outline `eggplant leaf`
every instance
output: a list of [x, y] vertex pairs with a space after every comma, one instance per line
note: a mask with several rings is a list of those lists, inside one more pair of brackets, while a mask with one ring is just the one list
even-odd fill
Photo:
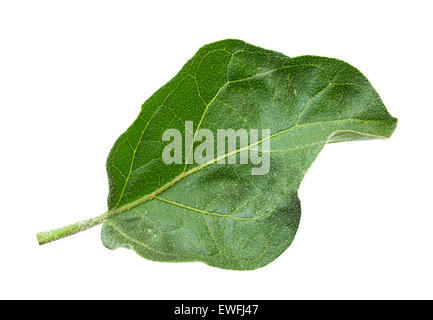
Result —
[[[340, 60], [314, 56], [288, 57], [280, 53], [259, 48], [239, 40], [224, 40], [203, 46], [171, 81], [162, 87], [143, 104], [139, 116], [127, 131], [118, 138], [109, 155], [107, 165], [109, 184], [108, 211], [103, 215], [77, 225], [72, 234], [104, 221], [101, 242], [110, 249], [123, 247], [132, 249], [149, 260], [175, 262], [198, 261], [224, 269], [250, 270], [262, 267], [274, 260], [292, 243], [298, 227], [301, 211], [297, 191], [306, 172], [325, 144], [332, 142], [390, 137], [398, 121], [388, 113], [379, 96], [365, 77], [355, 68]], [[193, 140], [192, 150], [200, 144], [196, 136], [198, 129], [207, 128], [217, 137], [217, 129], [269, 129], [270, 134], [243, 148], [239, 147], [202, 163], [188, 163], [188, 154], [182, 163], [166, 164], [161, 155], [167, 144], [162, 138], [165, 129], [173, 128], [187, 136], [186, 122], [192, 124]], [[262, 155], [266, 153], [270, 160], [267, 174], [252, 175], [253, 163], [239, 163], [240, 154], [253, 150]], [[47, 242], [65, 235], [46, 234], [38, 236], [41, 242]], [[218, 162], [235, 155], [236, 164], [222, 164]], [[189, 153], [186, 143], [181, 152]], [[261, 149], [266, 142], [271, 149]]]

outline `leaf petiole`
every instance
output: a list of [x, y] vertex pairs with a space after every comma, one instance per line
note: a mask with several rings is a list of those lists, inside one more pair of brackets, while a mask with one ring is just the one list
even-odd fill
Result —
[[98, 225], [102, 223], [107, 219], [117, 213], [119, 212], [114, 211], [108, 211], [98, 216], [72, 224], [59, 228], [44, 232], [37, 233], [37, 240], [40, 245], [46, 244], [50, 242], [55, 241], [60, 239], [86, 230]]

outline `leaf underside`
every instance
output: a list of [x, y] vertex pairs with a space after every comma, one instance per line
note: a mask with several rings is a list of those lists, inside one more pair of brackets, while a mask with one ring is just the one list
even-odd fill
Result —
[[[388, 138], [395, 129], [397, 120], [388, 113], [379, 96], [365, 77], [355, 68], [340, 60], [314, 56], [288, 57], [280, 53], [259, 48], [239, 40], [224, 40], [203, 46], [185, 65], [178, 74], [145, 102], [138, 117], [128, 130], [118, 138], [109, 155], [107, 162], [109, 189], [108, 205], [110, 210], [127, 207], [128, 209], [106, 221], [102, 229], [102, 242], [110, 249], [121, 247], [130, 248], [149, 260], [175, 262], [198, 261], [220, 268], [246, 270], [262, 267], [274, 260], [292, 243], [298, 227], [301, 211], [297, 191], [305, 173], [326, 143], [340, 141], [382, 138]], [[215, 133], [217, 129], [271, 129], [270, 171], [265, 175], [251, 175], [252, 164], [164, 164], [161, 153], [167, 142], [162, 142], [162, 133], [169, 128], [175, 128], [184, 134], [186, 121], [193, 121], [195, 133], [200, 128], [206, 128]]]

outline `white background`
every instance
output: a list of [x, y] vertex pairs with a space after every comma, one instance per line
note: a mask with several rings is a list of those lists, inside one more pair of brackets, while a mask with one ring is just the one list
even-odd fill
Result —
[[[316, 1], [218, 1], [2, 1], [0, 5], [0, 267], [0, 298], [255, 299], [354, 298], [433, 298], [432, 123], [433, 119], [432, 6], [430, 1]], [[42, 247], [37, 246], [35, 233], [103, 213], [106, 208], [107, 184], [105, 161], [113, 142], [135, 119], [142, 103], [157, 89], [174, 76], [184, 63], [204, 44], [227, 38], [238, 38], [262, 47], [282, 52], [289, 56], [309, 54], [340, 58], [359, 68], [377, 89], [391, 114], [399, 119], [398, 127], [390, 140], [343, 143], [327, 146], [310, 169], [300, 189], [303, 212], [300, 227], [294, 242], [277, 260], [262, 269], [246, 272], [221, 270], [198, 263], [169, 264], [148, 261], [125, 249], [110, 251], [101, 244], [99, 227]]]

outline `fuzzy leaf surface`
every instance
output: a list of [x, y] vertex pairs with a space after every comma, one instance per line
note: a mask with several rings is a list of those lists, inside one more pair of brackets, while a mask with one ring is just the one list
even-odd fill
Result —
[[[109, 154], [107, 165], [109, 188], [108, 206], [110, 210], [126, 208], [123, 212], [105, 221], [102, 231], [102, 240], [105, 246], [112, 249], [123, 247], [132, 249], [145, 258], [157, 261], [181, 262], [200, 261], [219, 268], [245, 270], [262, 267], [274, 260], [293, 242], [299, 223], [301, 212], [297, 191], [306, 172], [323, 147], [330, 142], [390, 137], [396, 126], [396, 120], [387, 111], [379, 96], [365, 77], [355, 68], [340, 60], [314, 56], [303, 56], [291, 58], [279, 53], [254, 46], [239, 40], [224, 40], [203, 46], [185, 65], [178, 74], [145, 102], [138, 117], [126, 132], [119, 137]], [[210, 129], [216, 137], [216, 129], [270, 129], [270, 169], [267, 175], [250, 175], [254, 164], [218, 164], [214, 162], [203, 164], [165, 164], [162, 159], [162, 152], [167, 143], [162, 141], [162, 133], [169, 128], [174, 128], [185, 134], [185, 121], [193, 121], [195, 133], [200, 128]], [[260, 149], [260, 143], [246, 149]]]

